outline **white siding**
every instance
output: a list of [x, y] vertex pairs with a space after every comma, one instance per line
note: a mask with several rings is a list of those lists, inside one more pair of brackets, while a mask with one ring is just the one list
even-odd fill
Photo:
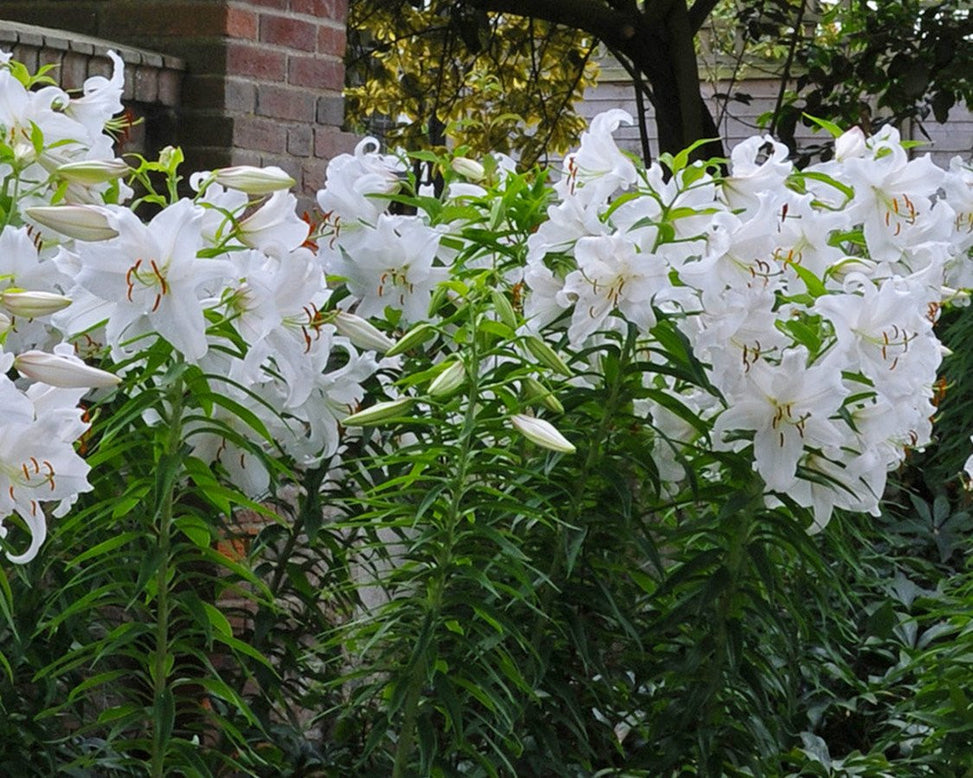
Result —
[[[757, 120], [760, 115], [772, 111], [776, 102], [779, 82], [770, 78], [753, 78], [737, 82], [731, 89], [751, 95], [752, 101], [748, 104], [732, 100], [724, 107], [723, 100], [714, 97], [714, 93], [725, 92], [730, 86], [727, 82], [703, 83], [702, 91], [715, 118], [719, 117], [720, 134], [729, 149], [744, 139], [760, 132]], [[928, 150], [937, 164], [947, 166], [951, 158], [958, 154], [968, 158], [973, 152], [973, 114], [964, 104], [952, 108], [947, 125], [940, 125], [931, 118], [922, 124], [932, 141], [931, 146], [918, 148], [914, 153], [921, 154]], [[579, 108], [582, 115], [590, 118], [611, 108], [623, 108], [633, 115], [637, 113], [633, 87], [624, 76], [606, 68], [598, 84], [587, 91]], [[638, 126], [620, 127], [615, 136], [621, 147], [636, 154], [641, 154]], [[813, 143], [824, 142], [828, 136], [799, 125], [797, 135], [800, 141]], [[647, 120], [653, 154], [657, 153], [656, 138], [653, 113], [649, 105]], [[903, 128], [903, 136], [925, 141], [926, 137], [917, 126]]]

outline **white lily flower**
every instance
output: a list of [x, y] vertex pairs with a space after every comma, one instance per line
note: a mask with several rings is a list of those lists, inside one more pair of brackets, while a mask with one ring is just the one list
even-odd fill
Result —
[[124, 343], [140, 335], [156, 333], [173, 345], [190, 361], [197, 361], [208, 349], [203, 302], [233, 271], [227, 260], [198, 258], [197, 253], [201, 246], [200, 222], [203, 211], [188, 200], [180, 200], [161, 211], [147, 225], [128, 209], [117, 209], [110, 212], [112, 226], [118, 234], [117, 238], [96, 246], [82, 245], [78, 247], [80, 261], [76, 281], [79, 292], [103, 302], [108, 344], [121, 350]]
[[419, 221], [405, 216], [393, 216], [381, 214], [375, 229], [367, 228], [366, 236], [357, 246], [353, 256], [338, 255], [329, 265], [328, 271], [344, 277], [349, 291], [360, 300], [357, 311], [364, 318], [383, 316], [386, 306], [403, 311], [403, 321], [414, 322], [425, 319], [434, 288], [448, 277], [447, 268], [435, 265], [441, 236], [439, 232]]
[[295, 209], [297, 201], [294, 195], [285, 191], [277, 191], [259, 208], [239, 222], [237, 236], [243, 244], [251, 248], [259, 249], [275, 256], [281, 256], [299, 247], [308, 239], [310, 225], [297, 216]]
[[619, 235], [580, 238], [574, 248], [578, 269], [567, 276], [561, 295], [564, 302], [574, 301], [574, 309], [568, 334], [571, 345], [578, 346], [589, 336], [602, 329], [611, 313], [616, 310], [628, 321], [646, 331], [656, 324], [652, 303], [655, 294], [668, 283], [668, 265], [659, 255], [638, 254], [630, 241]]
[[725, 433], [736, 430], [753, 432], [754, 467], [771, 490], [782, 492], [792, 488], [798, 463], [807, 447], [840, 446], [845, 439], [830, 418], [837, 410], [845, 393], [841, 384], [841, 372], [830, 365], [820, 363], [807, 367], [807, 351], [802, 347], [786, 351], [779, 365], [772, 365], [761, 358], [751, 363], [739, 394], [727, 398], [729, 407], [717, 419], [712, 433], [717, 446], [740, 449], [745, 445], [744, 440], [725, 445], [723, 438]]
[[[20, 392], [9, 379], [0, 374], [0, 520], [15, 511], [23, 520], [31, 536], [28, 548], [21, 554], [7, 554], [13, 563], [26, 563], [36, 555], [47, 533], [43, 503], [60, 502], [54, 515], [63, 515], [62, 510], [72, 504], [79, 493], [92, 489], [86, 478], [90, 468], [74, 449], [74, 441], [87, 429], [77, 405], [83, 390], [35, 386], [26, 393]], [[7, 535], [6, 529], [0, 525], [0, 533]]]

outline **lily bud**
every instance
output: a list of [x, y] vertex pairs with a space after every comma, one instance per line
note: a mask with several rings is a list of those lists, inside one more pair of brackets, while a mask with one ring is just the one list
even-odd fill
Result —
[[89, 366], [77, 357], [58, 354], [51, 354], [39, 351], [28, 351], [15, 356], [13, 366], [25, 377], [59, 388], [94, 388], [115, 386], [122, 381], [119, 377], [111, 373]]
[[513, 307], [505, 294], [496, 290], [491, 290], [491, 296], [492, 302], [500, 321], [512, 329], [516, 330], [518, 323], [517, 317]]
[[529, 400], [539, 402], [541, 405], [555, 413], [563, 413], [564, 409], [562, 404], [552, 392], [538, 381], [531, 377], [526, 377], [523, 383], [524, 392]]
[[516, 430], [532, 442], [544, 448], [561, 453], [574, 453], [576, 449], [555, 427], [545, 420], [521, 414], [517, 414], [511, 417], [511, 421]]
[[98, 241], [107, 240], [118, 236], [118, 232], [111, 227], [104, 212], [98, 206], [76, 205], [65, 205], [61, 206], [39, 206], [28, 208], [24, 211], [29, 218], [44, 226], [70, 237], [86, 241]]
[[248, 194], [259, 195], [269, 194], [275, 191], [289, 189], [297, 182], [281, 168], [275, 166], [261, 167], [243, 165], [224, 168], [214, 171], [216, 181], [224, 186], [244, 192]]
[[462, 175], [473, 182], [481, 181], [485, 176], [485, 169], [482, 164], [474, 160], [464, 157], [455, 157], [451, 163], [451, 168], [456, 172]]
[[834, 155], [836, 160], [840, 162], [848, 159], [859, 158], [863, 156], [867, 150], [866, 139], [864, 133], [861, 128], [856, 126], [850, 129], [835, 139]]
[[435, 329], [429, 323], [420, 323], [407, 332], [390, 348], [386, 350], [386, 356], [395, 356], [410, 350], [420, 345], [430, 338], [435, 334]]
[[30, 143], [22, 142], [16, 142], [13, 146], [13, 156], [15, 164], [20, 167], [25, 167], [35, 161], [37, 157], [35, 149]]
[[428, 389], [429, 395], [434, 398], [441, 399], [448, 397], [460, 388], [466, 382], [466, 371], [464, 363], [460, 360], [456, 359], [440, 372], [430, 384]]
[[340, 311], [338, 311], [333, 321], [335, 327], [338, 333], [346, 337], [357, 347], [383, 353], [389, 351], [396, 343], [366, 320], [356, 315]]
[[56, 173], [69, 181], [87, 185], [92, 185], [107, 182], [125, 176], [131, 172], [131, 168], [121, 159], [116, 158], [109, 160], [87, 160], [62, 164], [56, 169]]
[[536, 359], [547, 367], [567, 377], [571, 377], [573, 374], [570, 368], [550, 346], [539, 338], [535, 336], [528, 336], [524, 341], [526, 348]]
[[13, 315], [25, 318], [33, 318], [48, 315], [63, 309], [72, 303], [70, 298], [57, 294], [40, 291], [21, 291], [8, 289], [0, 293], [0, 304]]
[[397, 400], [380, 402], [368, 408], [347, 416], [341, 423], [348, 428], [358, 426], [362, 427], [375, 425], [392, 418], [399, 417], [409, 409], [414, 402], [414, 398], [404, 398]]

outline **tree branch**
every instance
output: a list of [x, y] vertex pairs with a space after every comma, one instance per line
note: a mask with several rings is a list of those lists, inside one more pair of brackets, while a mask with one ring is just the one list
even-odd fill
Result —
[[622, 12], [604, 3], [590, 0], [467, 0], [468, 4], [486, 11], [534, 17], [553, 23], [585, 31], [610, 46], [618, 46], [635, 37], [642, 15]]
[[688, 13], [692, 30], [694, 34], [699, 31], [719, 1], [720, 0], [697, 0], [693, 4]]

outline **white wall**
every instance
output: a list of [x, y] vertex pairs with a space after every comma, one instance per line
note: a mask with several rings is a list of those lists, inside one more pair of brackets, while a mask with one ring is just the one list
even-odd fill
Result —
[[[729, 103], [720, 123], [721, 135], [729, 149], [742, 140], [760, 132], [757, 125], [757, 117], [772, 110], [776, 101], [779, 82], [770, 78], [753, 78], [735, 84], [734, 89], [751, 95], [753, 101], [748, 105], [735, 101]], [[914, 153], [921, 154], [928, 150], [937, 164], [947, 166], [951, 158], [958, 154], [968, 158], [973, 154], [973, 113], [963, 104], [951, 109], [948, 124], [940, 125], [931, 118], [923, 123], [923, 127], [933, 141], [930, 146], [916, 149]], [[633, 87], [625, 80], [625, 75], [612, 68], [605, 68], [598, 84], [586, 92], [579, 111], [588, 118], [613, 108], [622, 108], [636, 116], [636, 106]], [[622, 148], [641, 155], [638, 126], [619, 128], [615, 136]], [[714, 98], [712, 94], [729, 89], [726, 81], [715, 84], [703, 83], [702, 88], [715, 119], [723, 106], [723, 100]], [[825, 142], [829, 136], [799, 126], [797, 136], [801, 140], [812, 143]], [[917, 140], [927, 140], [918, 126], [903, 128], [903, 137], [911, 137]], [[652, 153], [656, 154], [654, 120], [650, 105], [647, 123], [652, 143]]]

